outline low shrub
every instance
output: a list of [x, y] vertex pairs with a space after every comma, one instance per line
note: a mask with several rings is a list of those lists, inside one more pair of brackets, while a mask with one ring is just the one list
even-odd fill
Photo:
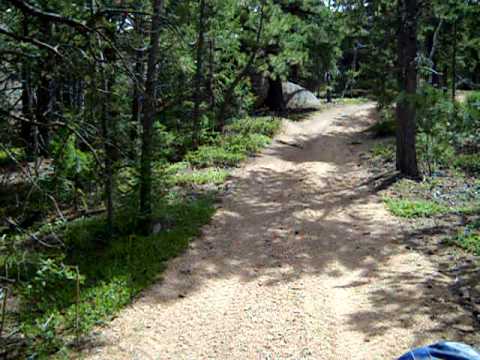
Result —
[[192, 152], [187, 153], [185, 160], [189, 162], [193, 166], [197, 168], [216, 167], [232, 167], [237, 165], [246, 158], [245, 154], [241, 152], [233, 152], [223, 147], [215, 146], [201, 146], [196, 150]]
[[[65, 350], [67, 345], [77, 336], [87, 333], [94, 326], [100, 324], [109, 319], [143, 289], [158, 277], [159, 273], [165, 268], [165, 262], [185, 250], [191, 239], [198, 235], [201, 227], [208, 222], [214, 212], [213, 199], [210, 195], [193, 199], [172, 196], [158, 203], [154, 211], [154, 216], [162, 226], [162, 231], [158, 234], [144, 237], [127, 232], [133, 229], [134, 219], [127, 225], [116, 224], [117, 235], [108, 242], [102, 240], [105, 221], [104, 217], [91, 218], [87, 220], [78, 220], [56, 229], [65, 243], [65, 256], [57, 256], [53, 253], [49, 254], [50, 260], [38, 261], [35, 275], [23, 281], [20, 290], [22, 307], [19, 318], [22, 334], [27, 342], [29, 350], [27, 355], [42, 358], [59, 351]], [[117, 222], [128, 222], [137, 216], [125, 214], [118, 217]], [[77, 280], [81, 284], [77, 295]]]
[[453, 243], [468, 251], [480, 256], [480, 222], [477, 221], [461, 229], [454, 239]]
[[206, 169], [180, 172], [172, 177], [172, 184], [177, 185], [195, 185], [214, 184], [218, 185], [224, 183], [229, 175], [228, 171], [224, 169], [212, 168], [208, 168]]
[[422, 200], [395, 199], [391, 198], [385, 198], [384, 201], [387, 206], [388, 210], [394, 215], [399, 217], [408, 218], [425, 218], [430, 217], [444, 213], [449, 212], [449, 208], [432, 201]]
[[480, 174], [480, 154], [460, 154], [454, 158], [453, 163], [455, 167], [464, 171], [470, 174]]
[[381, 144], [375, 144], [371, 151], [372, 156], [382, 159], [382, 160], [387, 162], [391, 162], [395, 160], [395, 145], [391, 143], [387, 143], [385, 144], [379, 143]]
[[273, 117], [249, 117], [241, 119], [235, 120], [225, 127], [226, 134], [231, 133], [244, 135], [255, 134], [263, 135], [269, 137], [273, 137], [277, 133], [280, 128], [281, 124], [280, 120]]

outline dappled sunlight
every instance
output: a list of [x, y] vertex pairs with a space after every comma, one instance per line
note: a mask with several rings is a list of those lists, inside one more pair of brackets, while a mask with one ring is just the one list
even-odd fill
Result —
[[[225, 337], [225, 343], [235, 342], [235, 334], [239, 326], [245, 329], [251, 326], [273, 336], [270, 340], [247, 335], [248, 342], [243, 345], [251, 354], [278, 345], [269, 328], [274, 325], [305, 340], [315, 354], [320, 354], [326, 340], [338, 344], [331, 351], [336, 354], [348, 354], [350, 346], [362, 344], [363, 355], [385, 341], [394, 344], [384, 358], [392, 357], [398, 350], [435, 340], [446, 324], [439, 318], [431, 318], [430, 306], [431, 295], [426, 283], [427, 276], [434, 273], [433, 265], [420, 253], [409, 251], [403, 242], [404, 230], [399, 222], [388, 215], [379, 197], [374, 193], [368, 181], [369, 175], [359, 164], [359, 155], [368, 145], [352, 145], [352, 138], [365, 142], [370, 141], [363, 131], [371, 123], [372, 105], [329, 111], [322, 125], [322, 115], [305, 122], [291, 134], [283, 134], [287, 142], [302, 141], [298, 148], [278, 142], [235, 173], [231, 181], [235, 189], [224, 197], [214, 218], [183, 257], [172, 260], [163, 280], [144, 293], [129, 311], [147, 309], [154, 323], [165, 325], [154, 337], [170, 339], [164, 345], [174, 352], [176, 348], [175, 339], [186, 328], [196, 329], [196, 333], [189, 333], [192, 348], [202, 339], [203, 331], [215, 331]], [[202, 308], [202, 318], [185, 318], [192, 309]], [[126, 315], [120, 318], [114, 326], [132, 320]], [[338, 113], [347, 114], [336, 116], [333, 124], [328, 124], [328, 118]], [[302, 138], [296, 136], [308, 129], [312, 132]], [[179, 326], [174, 321], [179, 317], [187, 322]], [[318, 355], [320, 359], [332, 359]]]

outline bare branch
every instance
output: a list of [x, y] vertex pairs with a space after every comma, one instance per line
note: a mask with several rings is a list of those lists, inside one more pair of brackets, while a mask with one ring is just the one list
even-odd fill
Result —
[[12, 5], [24, 12], [37, 17], [50, 21], [67, 25], [73, 27], [82, 32], [91, 32], [92, 30], [87, 26], [80, 22], [67, 17], [62, 16], [58, 14], [41, 10], [25, 1], [21, 0], [8, 0]]
[[64, 57], [60, 53], [57, 48], [33, 38], [28, 37], [19, 35], [9, 31], [4, 27], [0, 24], [0, 34], [2, 34], [22, 42], [29, 43], [36, 46], [40, 48], [42, 48], [54, 53], [56, 55], [60, 57]]

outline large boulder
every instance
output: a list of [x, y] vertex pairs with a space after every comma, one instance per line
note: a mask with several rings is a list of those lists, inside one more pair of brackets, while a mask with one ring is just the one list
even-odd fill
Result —
[[298, 85], [294, 83], [290, 82], [283, 82], [282, 85], [283, 93], [287, 109], [296, 110], [302, 110], [317, 109], [321, 107], [321, 102], [313, 93]]

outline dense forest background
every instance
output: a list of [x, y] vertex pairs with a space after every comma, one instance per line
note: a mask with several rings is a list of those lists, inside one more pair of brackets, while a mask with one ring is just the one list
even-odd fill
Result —
[[224, 184], [229, 169], [267, 145], [280, 127], [280, 117], [296, 117], [288, 111], [282, 85], [286, 80], [302, 85], [328, 102], [346, 98], [369, 98], [377, 102], [381, 121], [372, 130], [378, 135], [396, 135], [395, 157], [398, 173], [413, 179], [426, 178], [453, 164], [470, 175], [480, 172], [480, 92], [480, 40], [480, 3], [474, 0], [326, 0], [153, 0], [0, 0], [0, 250], [0, 310], [0, 356], [4, 353], [43, 355], [66, 351], [94, 326], [106, 320], [156, 278], [166, 260], [182, 251], [214, 213], [216, 185]]

